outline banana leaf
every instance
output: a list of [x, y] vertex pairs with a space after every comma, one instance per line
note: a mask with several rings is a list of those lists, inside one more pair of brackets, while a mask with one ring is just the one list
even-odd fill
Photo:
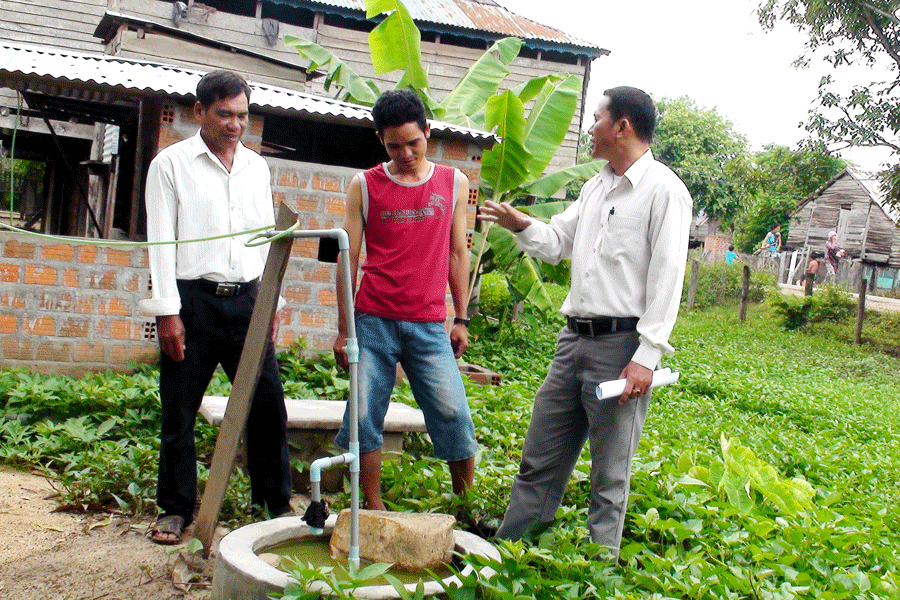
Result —
[[532, 156], [528, 171], [536, 175], [542, 173], [558, 150], [568, 131], [577, 107], [579, 94], [581, 93], [582, 81], [578, 76], [571, 75], [559, 81], [548, 80], [537, 96], [528, 116], [524, 133], [524, 146]]
[[[494, 43], [469, 69], [465, 75], [442, 103], [445, 113], [451, 117], [469, 117], [484, 108], [488, 101], [497, 91], [501, 83], [510, 72], [508, 66], [518, 54], [523, 42], [517, 38], [504, 38]], [[457, 123], [470, 126], [470, 123]]]
[[370, 19], [382, 13], [390, 14], [369, 33], [369, 48], [375, 74], [381, 74], [400, 69], [405, 72], [404, 79], [411, 85], [417, 88], [429, 88], [428, 77], [422, 65], [420, 43], [421, 35], [406, 7], [398, 0], [366, 0], [367, 18]]
[[489, 262], [498, 270], [506, 274], [507, 284], [515, 293], [517, 301], [522, 299], [531, 304], [542, 312], [548, 312], [556, 309], [542, 281], [541, 267], [538, 262], [520, 251], [512, 234], [506, 229], [499, 227], [492, 227], [486, 235], [490, 246], [490, 253], [485, 253]]
[[520, 191], [522, 195], [533, 195], [543, 197], [550, 197], [572, 180], [578, 178], [584, 178], [588, 179], [598, 173], [606, 163], [606, 161], [594, 161], [577, 165], [549, 174], [538, 179], [523, 186]]
[[484, 152], [482, 159], [482, 180], [493, 189], [494, 194], [500, 194], [523, 184], [529, 177], [528, 166], [531, 156], [521, 143], [525, 125], [524, 106], [517, 96], [508, 90], [489, 98], [485, 114], [487, 130], [496, 129], [496, 133], [503, 138], [503, 142]]
[[286, 35], [284, 39], [285, 45], [294, 47], [301, 56], [310, 60], [309, 70], [325, 69], [326, 77], [324, 86], [327, 92], [333, 84], [342, 92], [338, 97], [348, 101], [371, 106], [375, 101], [379, 93], [374, 83], [363, 78], [356, 73], [345, 63], [331, 52], [314, 42], [298, 37]]

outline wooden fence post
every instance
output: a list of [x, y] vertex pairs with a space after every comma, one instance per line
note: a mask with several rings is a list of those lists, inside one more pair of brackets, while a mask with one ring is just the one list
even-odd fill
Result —
[[[271, 326], [276, 310], [282, 282], [290, 255], [293, 238], [289, 236], [271, 242], [265, 268], [229, 399], [217, 438], [207, 483], [201, 500], [195, 527], [195, 536], [203, 543], [203, 557], [209, 558], [216, 524], [249, 412], [251, 401], [257, 387], [268, 342], [271, 338]], [[276, 219], [276, 228], [283, 231], [296, 222], [297, 216], [286, 205], [280, 204]]]
[[698, 285], [699, 263], [699, 259], [695, 258], [692, 261], [689, 288], [686, 303], [686, 309], [691, 310], [694, 304]]
[[740, 305], [740, 322], [745, 322], [746, 318], [747, 307], [749, 295], [750, 273], [750, 267], [747, 265], [743, 265], [743, 272]]
[[861, 277], [860, 282], [858, 296], [858, 306], [855, 333], [855, 343], [859, 346], [862, 342], [862, 331], [864, 319], [865, 307], [865, 299], [868, 283], [866, 277]]

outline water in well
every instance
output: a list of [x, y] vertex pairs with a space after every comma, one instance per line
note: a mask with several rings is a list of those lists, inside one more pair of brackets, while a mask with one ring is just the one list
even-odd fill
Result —
[[[333, 573], [338, 581], [344, 581], [348, 580], [347, 574], [348, 562], [345, 558], [334, 559], [330, 554], [328, 539], [305, 538], [297, 539], [265, 549], [265, 552], [279, 555], [284, 557], [278, 568], [289, 573], [291, 569], [291, 561], [286, 559], [290, 558], [303, 564], [311, 564], [314, 568], [329, 567], [335, 567]], [[415, 584], [435, 579], [429, 573], [415, 572], [392, 568], [388, 572], [405, 584]], [[452, 574], [451, 568], [446, 565], [441, 568], [432, 572], [438, 579], [442, 579]], [[366, 582], [373, 585], [387, 585], [388, 581], [382, 577], [378, 577]], [[363, 560], [360, 565], [362, 569], [370, 563]]]

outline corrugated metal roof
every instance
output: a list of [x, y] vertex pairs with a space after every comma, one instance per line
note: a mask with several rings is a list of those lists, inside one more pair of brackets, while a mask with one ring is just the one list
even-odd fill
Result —
[[847, 172], [857, 180], [868, 193], [872, 200], [878, 204], [889, 218], [896, 224], [900, 224], [900, 211], [893, 203], [889, 202], [883, 187], [882, 182], [877, 173], [862, 170], [856, 167], [850, 166], [846, 168]]
[[[608, 54], [607, 50], [593, 43], [575, 37], [553, 28], [535, 22], [512, 12], [496, 4], [469, 0], [403, 0], [414, 20], [465, 29], [488, 32], [530, 40], [539, 40], [570, 47], [576, 47], [592, 57]], [[296, 6], [314, 6], [333, 7], [365, 14], [365, 0], [273, 0], [280, 3]]]
[[[16, 88], [19, 81], [39, 79], [56, 87], [67, 84], [77, 87], [92, 87], [105, 92], [114, 91], [142, 95], [161, 95], [192, 99], [203, 72], [165, 64], [111, 56], [0, 42], [0, 86]], [[337, 100], [250, 81], [251, 90], [251, 106], [283, 112], [371, 123], [370, 108]], [[493, 134], [437, 121], [430, 121], [432, 130], [438, 133], [446, 133], [472, 140], [484, 147], [489, 147], [498, 140]]]

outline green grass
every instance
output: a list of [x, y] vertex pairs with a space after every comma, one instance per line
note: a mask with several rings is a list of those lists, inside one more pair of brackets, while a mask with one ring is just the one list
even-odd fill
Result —
[[[679, 383], [655, 392], [635, 463], [620, 566], [589, 559], [599, 550], [586, 538], [585, 522], [590, 484], [587, 449], [581, 457], [553, 526], [516, 543], [499, 545], [503, 559], [490, 565], [498, 574], [492, 581], [470, 581], [458, 597], [511, 598], [892, 598], [900, 594], [900, 487], [895, 466], [900, 463], [900, 360], [872, 346], [855, 347], [840, 338], [848, 323], [820, 323], [787, 332], [768, 306], [752, 306], [746, 323], [739, 322], [736, 307], [683, 313], [671, 338], [677, 352], [664, 363], [682, 374]], [[60, 503], [86, 507], [106, 504], [135, 515], [153, 511], [157, 413], [156, 370], [147, 366], [130, 375], [107, 373], [79, 379], [0, 371], [0, 461], [42, 469], [60, 477]], [[517, 469], [533, 398], [552, 357], [561, 317], [553, 315], [494, 330], [473, 328], [466, 360], [499, 371], [505, 379], [499, 388], [466, 384], [480, 445], [475, 490], [464, 500], [451, 495], [446, 465], [432, 457], [426, 435], [407, 436], [404, 456], [384, 467], [384, 499], [396, 510], [469, 512], [501, 517], [506, 507], [510, 482]], [[333, 368], [333, 360], [311, 361], [294, 352], [282, 357], [288, 387], [340, 398], [347, 386]], [[234, 477], [223, 514], [234, 525], [251, 519], [245, 476]], [[216, 429], [202, 425], [198, 433], [203, 482]], [[897, 319], [878, 317], [883, 323], [873, 330], [886, 350]], [[400, 400], [413, 402], [407, 385], [397, 390]], [[345, 493], [332, 506], [337, 510], [348, 501]], [[227, 383], [218, 378], [215, 387], [227, 394]], [[557, 302], [565, 292], [555, 288]]]

